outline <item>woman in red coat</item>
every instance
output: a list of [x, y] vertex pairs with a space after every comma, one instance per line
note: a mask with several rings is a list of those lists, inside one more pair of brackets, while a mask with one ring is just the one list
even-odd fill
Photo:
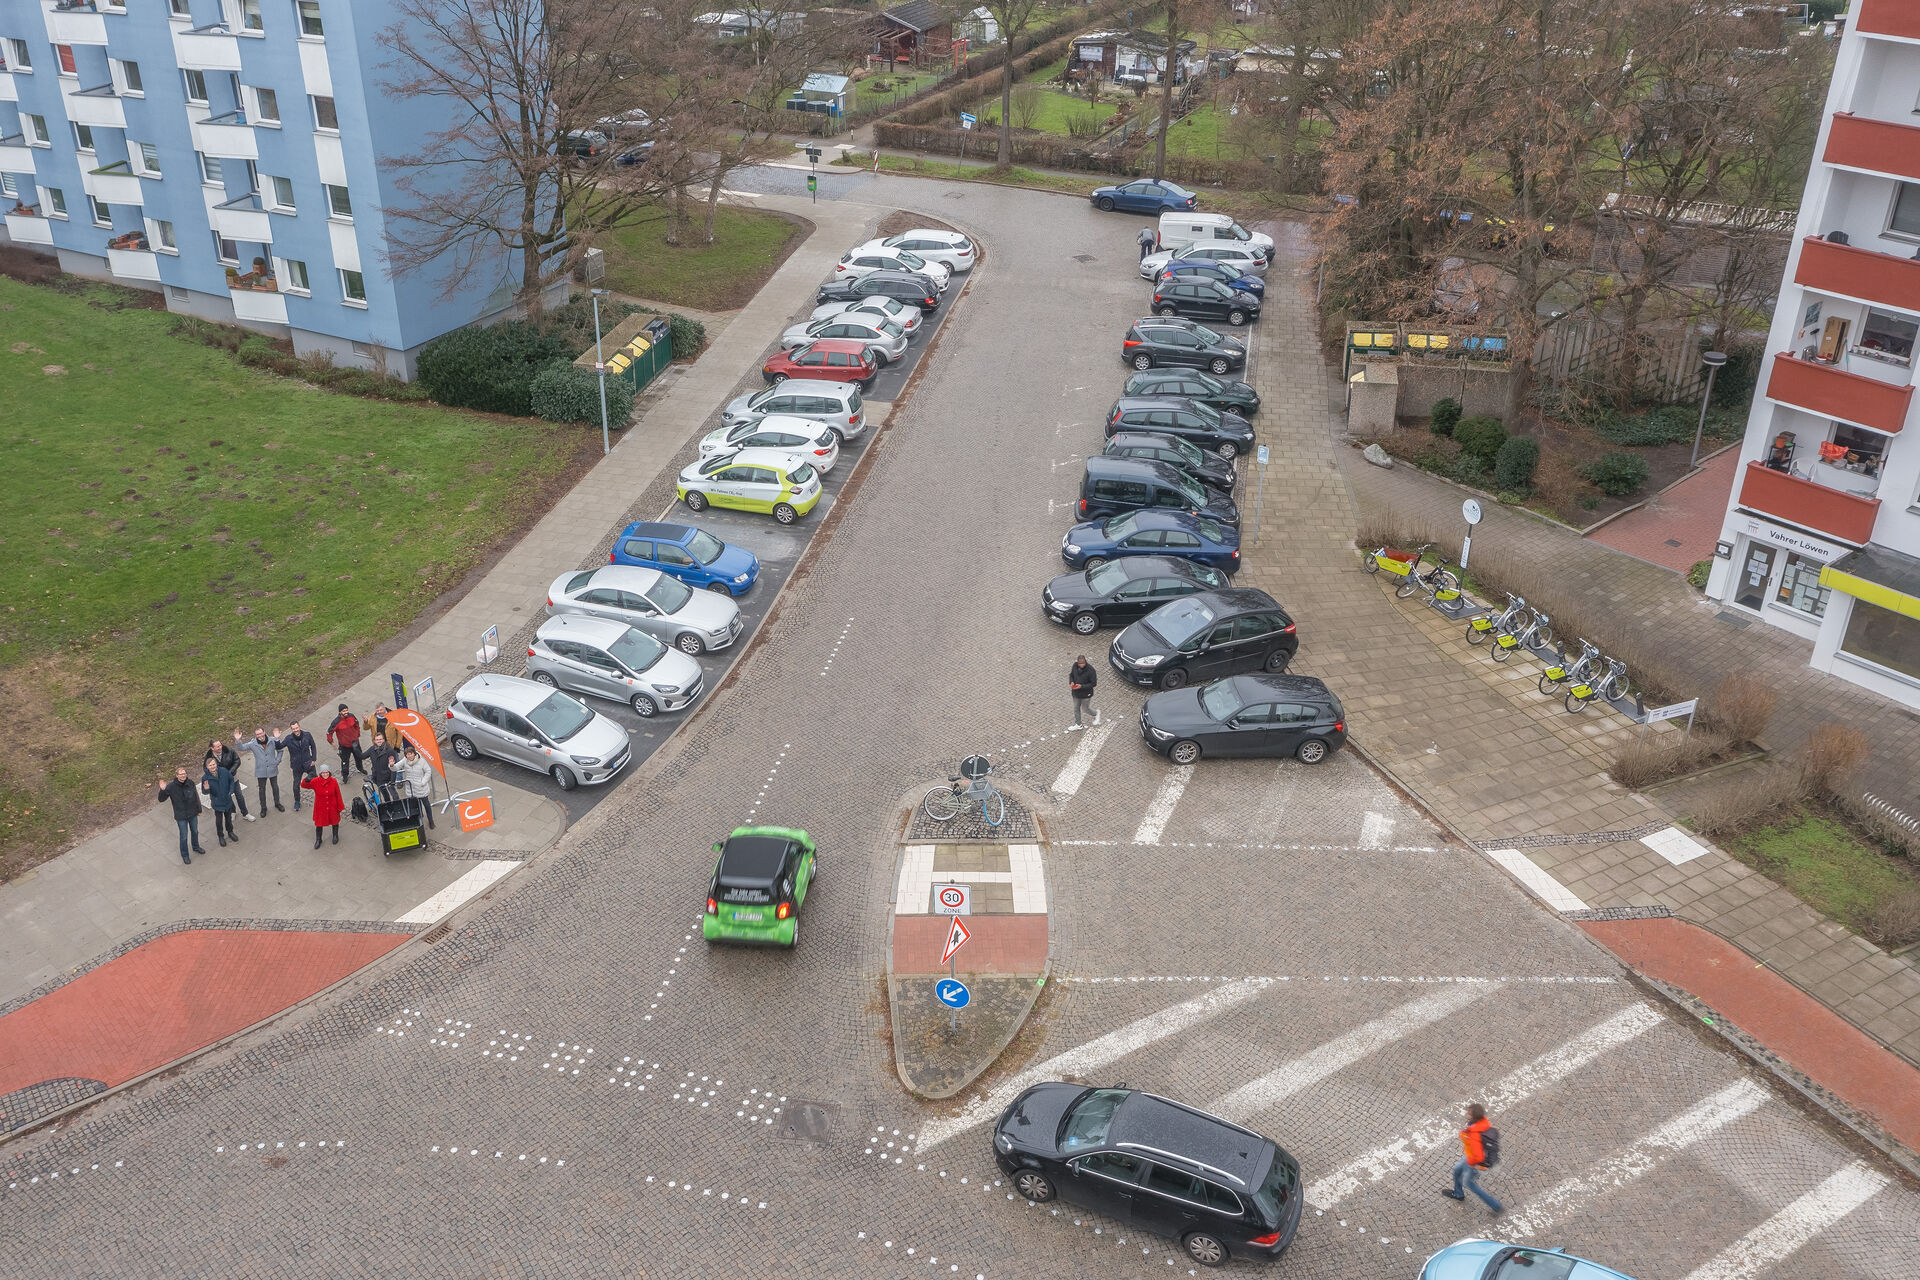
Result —
[[333, 844], [339, 843], [339, 826], [345, 807], [341, 791], [330, 766], [322, 765], [318, 776], [305, 779], [300, 785], [313, 793], [312, 814], [315, 827], [315, 849], [321, 848], [322, 829], [331, 827]]

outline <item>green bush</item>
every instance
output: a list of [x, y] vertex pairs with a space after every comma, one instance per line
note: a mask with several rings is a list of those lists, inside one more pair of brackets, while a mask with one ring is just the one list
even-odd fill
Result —
[[454, 330], [425, 344], [418, 359], [418, 375], [434, 400], [445, 405], [523, 416], [531, 415], [531, 385], [536, 374], [552, 360], [568, 358], [566, 340], [556, 333], [545, 332], [524, 321], [507, 321], [495, 325]]
[[1581, 477], [1610, 496], [1622, 499], [1638, 491], [1648, 481], [1649, 469], [1646, 460], [1640, 456], [1614, 451], [1581, 466], [1578, 471]]
[[1760, 375], [1765, 355], [1765, 344], [1757, 343], [1733, 343], [1727, 351], [1728, 362], [1716, 373], [1711, 404], [1717, 408], [1741, 411], [1743, 415], [1749, 404]]
[[670, 337], [675, 360], [689, 361], [697, 357], [706, 344], [706, 331], [702, 323], [677, 313], [669, 315]]
[[1511, 436], [1500, 445], [1495, 455], [1494, 472], [1496, 487], [1503, 491], [1525, 491], [1530, 488], [1539, 460], [1539, 446], [1535, 439], [1525, 436]]
[[1440, 473], [1459, 483], [1477, 487], [1483, 483], [1486, 469], [1477, 456], [1463, 451], [1445, 459], [1440, 469]]
[[1498, 418], [1478, 416], [1462, 420], [1454, 429], [1453, 437], [1461, 446], [1464, 454], [1472, 456], [1482, 472], [1491, 467], [1500, 448], [1507, 438], [1506, 430]]
[[1431, 410], [1430, 430], [1433, 434], [1441, 436], [1452, 436], [1462, 414], [1462, 407], [1458, 401], [1449, 397], [1435, 402]]
[[1702, 560], [1691, 565], [1686, 575], [1686, 582], [1697, 590], [1704, 591], [1707, 585], [1713, 562], [1712, 560]]
[[1655, 408], [1643, 415], [1628, 417], [1610, 416], [1596, 426], [1597, 433], [1612, 443], [1628, 446], [1656, 446], [1690, 441], [1697, 424], [1697, 411], [1678, 405], [1667, 405]]
[[[540, 370], [531, 383], [530, 401], [534, 413], [548, 422], [597, 424], [602, 420], [599, 375], [576, 367], [566, 360], [555, 360]], [[633, 394], [623, 380], [613, 379], [606, 384], [606, 414], [608, 423], [615, 428], [625, 427], [632, 410]]]

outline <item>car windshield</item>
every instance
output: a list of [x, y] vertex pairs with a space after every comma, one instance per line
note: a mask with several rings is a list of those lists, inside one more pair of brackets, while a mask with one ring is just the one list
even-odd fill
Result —
[[1223, 342], [1222, 335], [1205, 327], [1196, 324], [1192, 328], [1191, 332], [1205, 343], [1212, 345], [1219, 345]]
[[1568, 1255], [1541, 1250], [1518, 1248], [1502, 1260], [1488, 1276], [1486, 1280], [1565, 1280], [1572, 1275], [1577, 1260]]
[[703, 461], [698, 467], [699, 475], [708, 476], [732, 462], [734, 454], [730, 452], [723, 452]]
[[803, 486], [813, 480], [815, 476], [815, 472], [810, 464], [801, 464], [789, 473], [789, 479], [795, 487]]
[[1207, 685], [1200, 694], [1201, 705], [1208, 715], [1216, 721], [1226, 723], [1244, 704], [1235, 691], [1231, 680], [1220, 680]]
[[1177, 483], [1180, 492], [1189, 505], [1197, 508], [1206, 506], [1208, 501], [1205, 492], [1201, 487], [1184, 476], [1178, 476]]
[[1212, 426], [1219, 426], [1222, 420], [1218, 410], [1201, 402], [1191, 401], [1191, 410]]
[[878, 323], [879, 329], [892, 337], [899, 338], [904, 336], [904, 330], [897, 324], [890, 320], [882, 320]]
[[1231, 234], [1236, 240], [1247, 241], [1251, 239], [1251, 235], [1246, 229], [1236, 222], [1231, 224], [1230, 231]]
[[1207, 389], [1209, 393], [1217, 394], [1224, 389], [1224, 384], [1206, 374], [1197, 372], [1187, 375], [1191, 379]]
[[657, 639], [629, 627], [609, 648], [608, 652], [631, 672], [643, 672], [652, 667], [666, 651], [666, 646]]
[[554, 692], [530, 711], [527, 717], [546, 738], [557, 743], [567, 741], [593, 720], [595, 714], [581, 703], [562, 693]]
[[747, 403], [747, 407], [751, 409], [758, 409], [778, 393], [779, 388], [771, 388], [752, 396]]
[[1107, 1140], [1113, 1116], [1117, 1108], [1127, 1095], [1125, 1090], [1095, 1090], [1074, 1105], [1065, 1118], [1060, 1145], [1063, 1151], [1104, 1144]]
[[1138, 525], [1137, 512], [1128, 512], [1109, 519], [1102, 527], [1103, 535], [1110, 539], [1121, 539], [1134, 532]]
[[926, 261], [915, 254], [904, 250], [895, 250], [895, 255], [899, 261], [909, 268], [916, 271], [923, 270], [927, 265]]
[[1225, 580], [1219, 572], [1209, 567], [1189, 562], [1188, 571], [1196, 580], [1210, 587], [1219, 588], [1225, 586]]
[[1167, 437], [1173, 450], [1183, 461], [1189, 467], [1200, 467], [1204, 461], [1204, 456], [1199, 449], [1188, 441], [1174, 437]]
[[646, 591], [647, 598], [666, 614], [673, 614], [686, 604], [693, 594], [693, 589], [677, 579], [663, 575]]
[[696, 530], [686, 548], [689, 554], [702, 565], [712, 565], [726, 549], [723, 541], [702, 530]]
[[1198, 518], [1195, 522], [1196, 530], [1207, 540], [1216, 543], [1220, 543], [1224, 541], [1223, 527], [1213, 520], [1205, 518]]
[[1089, 589], [1099, 595], [1107, 595], [1117, 590], [1129, 580], [1127, 571], [1120, 563], [1111, 561], [1089, 572], [1086, 579]]
[[1214, 622], [1216, 615], [1200, 602], [1189, 597], [1164, 606], [1151, 615], [1145, 625], [1171, 647], [1178, 648], [1203, 631]]
[[1254, 1194], [1254, 1198], [1264, 1211], [1269, 1222], [1278, 1222], [1281, 1216], [1281, 1209], [1295, 1192], [1297, 1180], [1297, 1169], [1276, 1150], [1269, 1170]]

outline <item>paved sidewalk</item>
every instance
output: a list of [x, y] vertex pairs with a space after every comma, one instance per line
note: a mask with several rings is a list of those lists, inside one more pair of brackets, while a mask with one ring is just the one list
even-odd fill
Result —
[[1588, 534], [1590, 540], [1683, 575], [1696, 563], [1713, 557], [1725, 514], [1726, 505], [1738, 468], [1739, 448], [1729, 447], [1705, 461], [1700, 470], [1648, 499], [1644, 505]]

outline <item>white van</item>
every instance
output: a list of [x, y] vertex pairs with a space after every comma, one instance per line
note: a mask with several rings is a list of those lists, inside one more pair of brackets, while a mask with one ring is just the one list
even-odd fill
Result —
[[1258, 249], [1269, 262], [1273, 258], [1274, 244], [1270, 236], [1260, 233], [1250, 232], [1226, 214], [1190, 211], [1162, 213], [1159, 222], [1159, 247], [1165, 251], [1175, 251], [1191, 243], [1216, 240], [1244, 242]]

